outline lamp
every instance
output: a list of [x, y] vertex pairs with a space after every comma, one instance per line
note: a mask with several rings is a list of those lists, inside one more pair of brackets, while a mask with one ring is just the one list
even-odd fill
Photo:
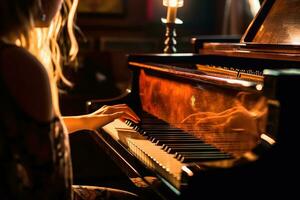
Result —
[[162, 18], [162, 23], [166, 24], [166, 35], [165, 33], [166, 38], [164, 44], [165, 44], [164, 53], [176, 53], [177, 51], [176, 46], [177, 42], [175, 38], [177, 36], [176, 33], [175, 25], [177, 24], [181, 24], [183, 23], [182, 20], [181, 20], [176, 17], [177, 13], [177, 8], [183, 6], [184, 2], [183, 0], [163, 0], [163, 5], [167, 7], [167, 18]]

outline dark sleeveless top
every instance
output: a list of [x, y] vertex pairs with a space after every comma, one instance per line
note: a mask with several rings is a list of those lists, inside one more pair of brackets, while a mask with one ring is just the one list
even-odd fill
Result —
[[[0, 103], [0, 199], [45, 199], [58, 200], [63, 199], [68, 200], [72, 199], [71, 184], [72, 186], [72, 173], [68, 135], [64, 129], [58, 117], [46, 123], [39, 122], [34, 119], [23, 111], [18, 105], [4, 83], [2, 74], [0, 74], [0, 90], [1, 94]], [[19, 48], [14, 46], [0, 43], [0, 68], [3, 63], [3, 58], [1, 55], [4, 48]]]

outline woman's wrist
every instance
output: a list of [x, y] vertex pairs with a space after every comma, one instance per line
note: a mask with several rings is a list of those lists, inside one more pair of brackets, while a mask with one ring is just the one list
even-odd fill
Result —
[[77, 116], [63, 116], [62, 118], [67, 128], [69, 133], [75, 132], [80, 130], [84, 130], [86, 129], [91, 130], [92, 128], [90, 124], [89, 116], [87, 115], [81, 115]]

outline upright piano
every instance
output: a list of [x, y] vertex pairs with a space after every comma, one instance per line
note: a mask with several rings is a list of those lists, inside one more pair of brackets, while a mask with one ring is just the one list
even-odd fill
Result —
[[[148, 191], [152, 199], [200, 199], [206, 197], [212, 198], [239, 199], [252, 197], [257, 198], [273, 198], [279, 195], [294, 199], [298, 197], [299, 167], [299, 115], [300, 99], [298, 94], [300, 83], [300, 0], [265, 0], [259, 12], [250, 25], [239, 43], [207, 43], [195, 53], [187, 54], [144, 54], [128, 55], [128, 65], [133, 72], [132, 88], [119, 99], [114, 99], [112, 103], [126, 102], [141, 118], [141, 122], [137, 124], [130, 121], [116, 120], [99, 129], [93, 137], [110, 156], [141, 190]], [[98, 108], [104, 102], [101, 100], [88, 101], [90, 110]]]

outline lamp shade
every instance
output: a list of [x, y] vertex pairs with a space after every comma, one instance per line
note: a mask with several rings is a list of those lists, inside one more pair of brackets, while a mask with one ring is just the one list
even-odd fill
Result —
[[182, 7], [184, 3], [184, 0], [163, 0], [163, 5], [169, 7]]

